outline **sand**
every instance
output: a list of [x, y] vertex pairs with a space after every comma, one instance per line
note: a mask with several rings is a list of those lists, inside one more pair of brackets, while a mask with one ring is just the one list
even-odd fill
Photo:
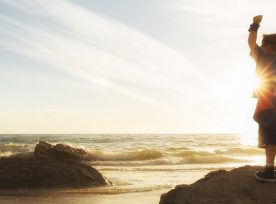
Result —
[[50, 203], [61, 204], [67, 203], [65, 204], [142, 204], [140, 203], [147, 204], [159, 204], [160, 196], [164, 193], [168, 192], [171, 189], [164, 189], [162, 190], [157, 190], [144, 192], [134, 193], [112, 194], [111, 195], [99, 194], [72, 194], [54, 195], [48, 194], [50, 195], [39, 195], [17, 196], [4, 196], [0, 197], [0, 203], [3, 204], [42, 204]]

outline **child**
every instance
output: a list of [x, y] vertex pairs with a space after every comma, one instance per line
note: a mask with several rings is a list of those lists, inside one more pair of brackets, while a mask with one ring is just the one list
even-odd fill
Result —
[[255, 178], [262, 181], [271, 182], [276, 182], [276, 180], [274, 177], [274, 162], [276, 150], [275, 151], [276, 141], [276, 34], [267, 35], [263, 35], [262, 45], [258, 46], [256, 43], [257, 35], [257, 31], [259, 27], [262, 20], [262, 16], [260, 15], [253, 18], [253, 22], [250, 26], [249, 31], [248, 43], [250, 48], [250, 54], [256, 63], [256, 73], [261, 81], [261, 85], [256, 94], [258, 100], [256, 108], [254, 115], [254, 119], [259, 125], [259, 134], [258, 132], [259, 147], [265, 148], [266, 162], [266, 166], [262, 171], [258, 171], [254, 173]]

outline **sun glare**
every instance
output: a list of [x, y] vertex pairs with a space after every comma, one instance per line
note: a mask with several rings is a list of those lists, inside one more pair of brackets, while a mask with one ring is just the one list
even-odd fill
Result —
[[[259, 78], [255, 75], [254, 70], [254, 63], [252, 66], [250, 63], [241, 61], [241, 65], [239, 69], [233, 70], [233, 74], [229, 76], [229, 80], [227, 82], [230, 91], [232, 88], [232, 92], [231, 98], [228, 98], [228, 100], [233, 100], [233, 105], [235, 105], [234, 111], [237, 111], [235, 123], [237, 130], [240, 134], [240, 141], [242, 145], [247, 146], [256, 146], [257, 144], [258, 130], [257, 123], [253, 120], [253, 116], [256, 105], [257, 100], [251, 95], [256, 92], [261, 86], [261, 82]], [[237, 81], [238, 77], [241, 80]]]
[[253, 90], [255, 90], [255, 91], [260, 89], [261, 85], [261, 81], [260, 78], [255, 75], [254, 76], [252, 82]]

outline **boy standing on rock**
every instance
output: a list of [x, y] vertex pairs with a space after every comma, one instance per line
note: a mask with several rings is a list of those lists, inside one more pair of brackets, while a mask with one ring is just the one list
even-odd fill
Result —
[[256, 73], [261, 81], [261, 84], [254, 96], [258, 98], [256, 109], [254, 115], [254, 119], [259, 125], [259, 130], [258, 137], [259, 147], [265, 148], [266, 162], [266, 166], [262, 171], [258, 171], [254, 173], [255, 178], [262, 181], [271, 182], [276, 182], [276, 180], [274, 177], [274, 164], [276, 149], [275, 151], [276, 141], [276, 34], [263, 35], [262, 45], [260, 46], [256, 45], [257, 35], [257, 31], [260, 26], [262, 20], [262, 16], [261, 15], [253, 17], [253, 22], [250, 26], [249, 31], [248, 43], [250, 48], [250, 54], [256, 63]]

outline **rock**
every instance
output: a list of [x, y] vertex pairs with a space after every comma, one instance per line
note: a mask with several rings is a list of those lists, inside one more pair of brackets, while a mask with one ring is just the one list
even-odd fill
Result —
[[70, 147], [70, 146], [62, 144], [52, 145], [44, 141], [40, 141], [39, 144], [36, 145], [35, 148], [34, 152], [37, 157], [46, 158], [51, 158], [65, 160], [70, 160], [79, 161], [84, 160], [88, 158], [88, 155], [86, 151], [82, 149]]
[[0, 159], [0, 189], [31, 189], [54, 188], [75, 188], [96, 186], [112, 184], [102, 174], [95, 169], [77, 160], [83, 158], [84, 150], [75, 149], [71, 147], [62, 144], [54, 146], [45, 142], [40, 142], [36, 147], [35, 152], [27, 155], [17, 155]]
[[39, 142], [35, 147], [34, 152], [35, 156], [43, 158], [49, 158], [51, 153], [50, 152], [54, 145], [52, 145], [44, 141], [39, 141]]
[[261, 167], [255, 166], [246, 166], [242, 167], [236, 168], [230, 171], [220, 170], [211, 172], [205, 176], [205, 177], [190, 185], [180, 185], [175, 188], [167, 193], [162, 195], [159, 203], [162, 204], [222, 204], [226, 203], [233, 204], [270, 204], [276, 202], [276, 183], [263, 183], [256, 180], [253, 176], [253, 172], [257, 170], [261, 169]]

